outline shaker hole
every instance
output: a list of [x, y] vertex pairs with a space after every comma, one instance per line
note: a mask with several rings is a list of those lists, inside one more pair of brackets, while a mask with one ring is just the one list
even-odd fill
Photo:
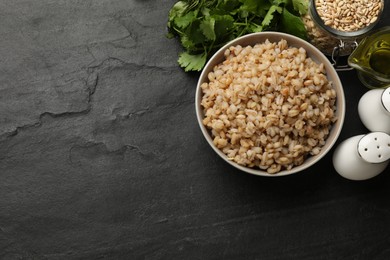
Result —
[[381, 158], [383, 156], [380, 154], [379, 153], [378, 158]]
[[380, 146], [377, 146], [377, 149], [380, 149]]
[[377, 137], [375, 137], [374, 140], [377, 141]]
[[364, 151], [368, 151], [368, 148], [365, 148]]

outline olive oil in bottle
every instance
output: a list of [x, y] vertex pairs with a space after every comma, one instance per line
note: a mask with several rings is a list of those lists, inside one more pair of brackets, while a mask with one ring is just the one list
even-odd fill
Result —
[[390, 83], [390, 26], [387, 26], [380, 29], [364, 39], [349, 57], [348, 62], [351, 67], [357, 69], [358, 75], [363, 84], [370, 88], [380, 88], [387, 87]]
[[383, 41], [377, 48], [375, 48], [371, 54], [369, 61], [370, 66], [373, 70], [383, 74], [389, 77], [390, 77], [390, 41], [388, 42]]

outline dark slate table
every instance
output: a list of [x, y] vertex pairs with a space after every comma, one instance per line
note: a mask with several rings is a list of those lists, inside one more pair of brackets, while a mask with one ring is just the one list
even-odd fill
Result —
[[[69, 0], [14, 1], [3, 0], [0, 6], [0, 259], [302, 259], [390, 259], [390, 170], [366, 182], [352, 182], [340, 177], [332, 167], [331, 153], [309, 170], [288, 177], [268, 178], [249, 175], [238, 171], [220, 159], [204, 140], [195, 117], [194, 96], [198, 73], [184, 73], [176, 62], [180, 47], [177, 41], [165, 38], [168, 11], [175, 1], [171, 0], [154, 1], [150, 0], [87, 1]], [[338, 142], [351, 136], [368, 132], [357, 117], [357, 102], [367, 90], [357, 79], [356, 71], [339, 73], [345, 88], [347, 107], [346, 122]], [[390, 25], [390, 4], [380, 25]]]

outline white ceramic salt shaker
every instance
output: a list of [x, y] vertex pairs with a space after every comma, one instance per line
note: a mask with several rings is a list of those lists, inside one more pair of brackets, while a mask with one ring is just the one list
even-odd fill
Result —
[[333, 166], [338, 173], [345, 178], [352, 180], [364, 180], [372, 178], [376, 176], [385, 170], [390, 161], [390, 135], [382, 132], [373, 132], [366, 135], [358, 135], [345, 140], [337, 146], [333, 154]]
[[373, 131], [379, 131], [384, 132], [390, 134], [390, 87], [385, 89], [373, 89], [367, 92], [363, 95], [359, 101], [358, 108], [358, 112], [361, 120], [368, 130]]

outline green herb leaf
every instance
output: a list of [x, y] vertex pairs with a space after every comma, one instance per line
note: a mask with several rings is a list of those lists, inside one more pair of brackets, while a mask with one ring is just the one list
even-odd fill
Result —
[[270, 25], [274, 17], [274, 14], [275, 12], [282, 13], [283, 9], [281, 7], [274, 5], [272, 5], [270, 9], [269, 9], [262, 22], [262, 27], [266, 27]]
[[199, 44], [202, 45], [206, 43], [207, 39], [203, 33], [201, 27], [200, 29], [200, 24], [201, 22], [197, 19], [196, 19], [186, 28], [185, 33], [191, 41], [197, 45]]
[[201, 12], [202, 16], [206, 17], [210, 16], [210, 9], [206, 7], [205, 7], [201, 9]]
[[174, 4], [172, 8], [170, 9], [168, 17], [169, 19], [167, 20], [172, 21], [177, 17], [182, 17], [187, 7], [187, 4], [183, 1], [179, 1], [175, 4]]
[[292, 0], [293, 7], [295, 11], [296, 11], [301, 15], [302, 15], [306, 14], [308, 9], [308, 5], [309, 1], [305, 0]]
[[215, 23], [215, 19], [212, 17], [209, 16], [200, 22], [200, 28], [204, 36], [209, 40], [213, 41], [216, 39], [216, 35], [214, 29]]
[[251, 23], [248, 28], [248, 31], [255, 33], [256, 32], [261, 32], [263, 31], [263, 27], [260, 25], [253, 23]]
[[227, 34], [233, 30], [234, 26], [234, 18], [230, 15], [214, 15], [213, 17], [215, 21], [215, 27], [214, 25], [216, 37], [219, 38], [225, 37], [226, 35]]
[[191, 71], [201, 71], [203, 68], [206, 62], [207, 54], [205, 53], [194, 55], [190, 54], [186, 52], [182, 52], [179, 56], [178, 63], [179, 63], [181, 67], [183, 67], [186, 72]]
[[182, 46], [187, 50], [194, 51], [196, 48], [196, 44], [187, 36], [189, 35], [184, 34], [180, 39]]
[[270, 8], [271, 4], [268, 0], [240, 0], [243, 4], [241, 7], [241, 9], [262, 17], [266, 14], [266, 11]]
[[277, 6], [286, 5], [290, 2], [288, 1], [292, 1], [290, 0], [272, 0], [272, 4]]
[[174, 19], [175, 26], [176, 24], [178, 28], [183, 29], [187, 27], [195, 20], [196, 20], [197, 15], [197, 11], [191, 11], [182, 16], [178, 17]]
[[304, 25], [303, 22], [300, 17], [296, 16], [291, 13], [286, 9], [284, 9], [282, 13], [281, 19], [280, 22], [280, 30], [284, 32], [292, 34], [303, 39], [306, 39], [306, 30]]
[[241, 5], [240, 0], [218, 0], [217, 9], [223, 11], [227, 14], [228, 13], [236, 13], [236, 12], [240, 5]]

